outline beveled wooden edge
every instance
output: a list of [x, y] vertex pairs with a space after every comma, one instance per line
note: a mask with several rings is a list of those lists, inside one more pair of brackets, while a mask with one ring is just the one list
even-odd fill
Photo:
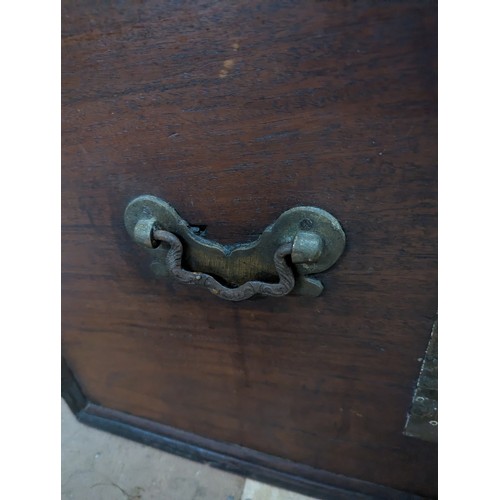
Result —
[[92, 427], [112, 433], [158, 449], [226, 471], [320, 499], [331, 500], [376, 499], [421, 500], [425, 498], [383, 486], [318, 469], [236, 445], [206, 438], [165, 425], [96, 404], [88, 400], [81, 389], [73, 373], [63, 358], [62, 363], [62, 396], [79, 421]]

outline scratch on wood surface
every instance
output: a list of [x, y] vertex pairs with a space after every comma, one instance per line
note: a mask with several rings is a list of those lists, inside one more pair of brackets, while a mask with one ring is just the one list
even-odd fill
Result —
[[219, 75], [220, 78], [225, 78], [229, 73], [229, 72], [233, 67], [235, 63], [235, 59], [228, 59], [223, 62], [223, 68], [220, 70]]

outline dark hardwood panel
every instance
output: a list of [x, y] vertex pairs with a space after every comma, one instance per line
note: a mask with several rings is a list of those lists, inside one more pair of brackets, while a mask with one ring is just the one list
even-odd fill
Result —
[[[63, 2], [62, 100], [63, 220], [63, 352], [89, 398], [95, 403], [213, 439], [233, 443], [323, 470], [426, 495], [436, 493], [436, 446], [401, 435], [437, 306], [436, 4], [432, 2], [335, 2], [306, 0], [290, 2], [85, 2]], [[338, 264], [322, 277], [326, 292], [316, 300], [297, 297], [255, 300], [237, 304], [225, 303], [201, 290], [185, 288], [152, 277], [147, 255], [128, 238], [122, 222], [123, 209], [133, 197], [148, 192], [170, 201], [191, 224], [207, 224], [209, 237], [226, 243], [252, 240], [283, 211], [295, 205], [317, 205], [338, 217], [347, 235], [347, 248]]]
[[354, 499], [381, 498], [399, 500], [420, 500], [421, 496], [409, 494], [379, 485], [316, 469], [236, 445], [213, 440], [148, 420], [106, 408], [89, 402], [83, 394], [74, 375], [63, 359], [62, 368], [62, 391], [64, 397], [80, 421], [97, 428], [194, 460], [206, 463], [224, 470], [265, 481], [287, 489], [293, 489], [316, 498]]

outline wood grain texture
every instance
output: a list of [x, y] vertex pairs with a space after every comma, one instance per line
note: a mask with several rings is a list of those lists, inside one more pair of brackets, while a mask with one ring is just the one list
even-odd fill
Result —
[[[95, 403], [215, 440], [236, 444], [320, 470], [328, 471], [422, 495], [436, 495], [437, 447], [401, 434], [437, 307], [437, 221], [436, 2], [336, 2], [305, 0], [285, 2], [146, 2], [63, 2], [62, 88], [63, 240], [63, 353], [86, 395]], [[166, 200], [190, 223], [208, 225], [208, 237], [226, 243], [251, 241], [286, 209], [299, 205], [319, 206], [339, 219], [347, 235], [346, 251], [334, 268], [320, 276], [326, 289], [320, 298], [291, 297], [227, 303], [201, 290], [154, 279], [147, 256], [128, 237], [121, 218], [129, 200], [146, 192]]]

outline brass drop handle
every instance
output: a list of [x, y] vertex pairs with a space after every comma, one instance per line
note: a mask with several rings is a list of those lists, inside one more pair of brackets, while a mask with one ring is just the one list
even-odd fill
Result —
[[149, 249], [155, 257], [151, 265], [153, 272], [158, 276], [172, 277], [181, 283], [201, 286], [207, 288], [218, 297], [232, 301], [245, 300], [257, 294], [278, 297], [292, 293], [302, 295], [319, 296], [323, 289], [322, 282], [307, 275], [323, 271], [332, 266], [342, 253], [345, 245], [345, 235], [338, 221], [329, 213], [314, 207], [297, 207], [286, 211], [253, 242], [228, 246], [206, 239], [201, 228], [188, 225], [167, 202], [153, 196], [143, 195], [130, 202], [125, 211], [125, 225], [131, 237], [138, 243]]
[[183, 269], [181, 265], [183, 249], [181, 242], [174, 234], [164, 230], [155, 230], [152, 237], [157, 241], [167, 243], [170, 248], [166, 257], [166, 264], [169, 271], [179, 282], [192, 285], [198, 285], [207, 288], [215, 295], [226, 300], [237, 301], [248, 299], [256, 294], [278, 297], [286, 295], [294, 288], [295, 282], [292, 270], [287, 264], [284, 257], [292, 253], [292, 243], [286, 243], [280, 246], [276, 251], [274, 255], [274, 261], [279, 277], [279, 283], [267, 283], [260, 281], [249, 281], [235, 288], [230, 288], [225, 286], [220, 283], [213, 277], [205, 273], [199, 272], [191, 272]]

